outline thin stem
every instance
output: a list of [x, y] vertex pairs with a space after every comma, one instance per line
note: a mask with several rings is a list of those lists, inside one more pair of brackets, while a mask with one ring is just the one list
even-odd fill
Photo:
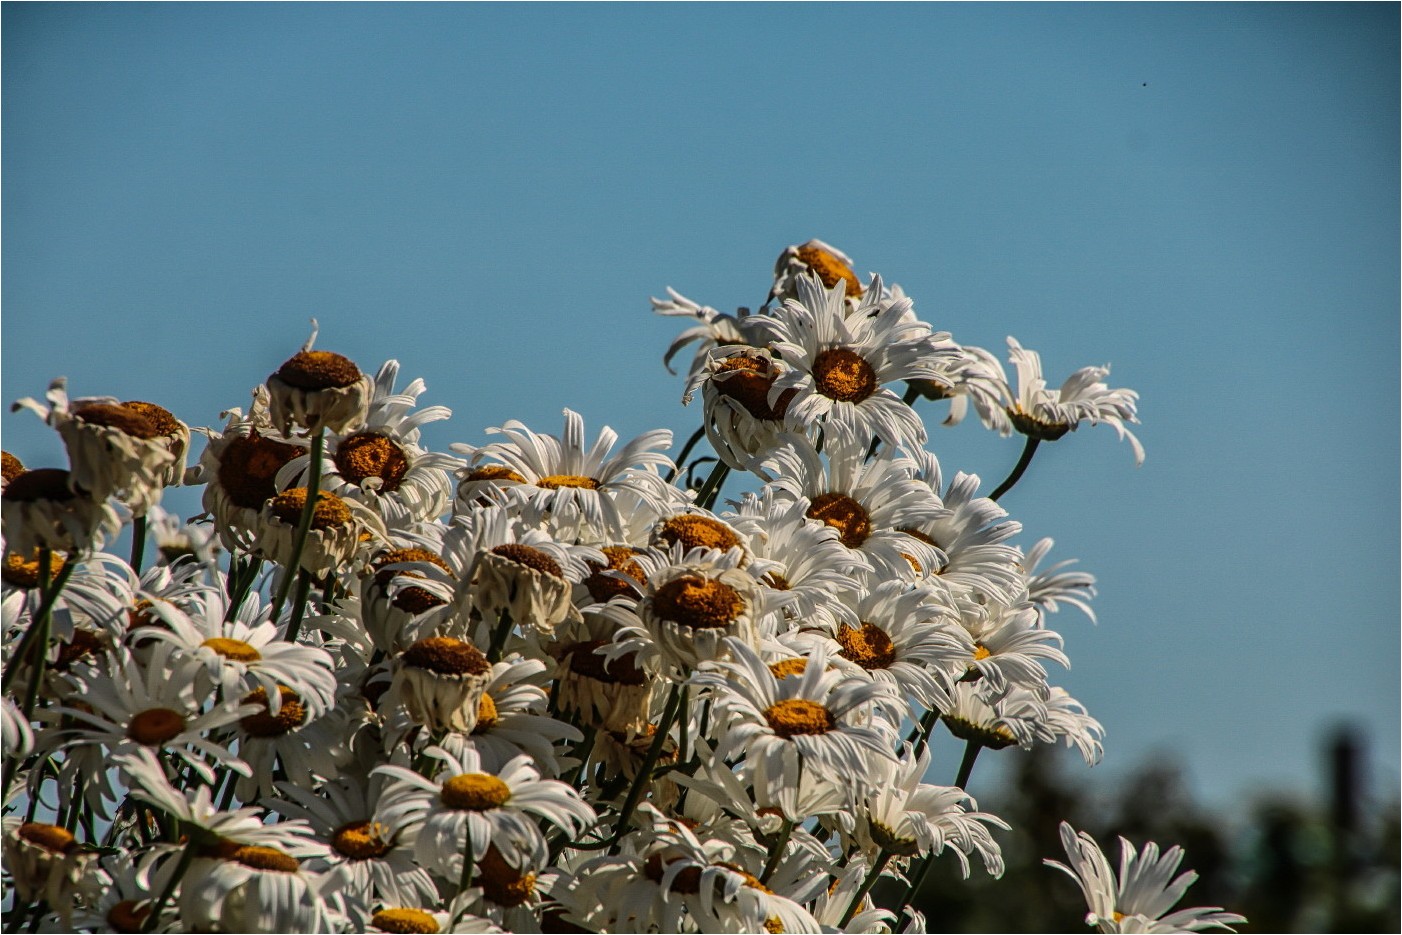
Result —
[[312, 583], [312, 575], [305, 570], [299, 570], [297, 587], [293, 602], [293, 608], [290, 622], [284, 640], [290, 643], [295, 643], [298, 637]]
[[898, 904], [901, 908], [901, 919], [913, 911], [912, 901], [923, 883], [933, 862], [935, 854], [932, 849], [923, 859], [919, 868], [904, 892]]
[[452, 920], [454, 928], [466, 907], [466, 901], [463, 897], [470, 885], [474, 863], [474, 854], [471, 829], [471, 822], [465, 824], [465, 844], [463, 856], [463, 865], [461, 874], [457, 899], [462, 900]]
[[662, 717], [646, 756], [630, 788], [619, 817], [610, 848], [610, 854], [615, 853], [627, 828], [628, 823], [642, 795], [644, 789], [652, 777], [652, 772], [663, 748], [670, 727], [679, 707], [681, 693], [679, 684], [674, 682], [671, 686]]
[[147, 518], [144, 514], [134, 518], [132, 530], [131, 557], [130, 566], [137, 576], [140, 577], [144, 556], [145, 545], [147, 536]]
[[193, 859], [196, 845], [193, 839], [185, 846], [174, 872], [146, 919], [143, 927], [144, 931], [155, 931], [158, 927], [159, 919], [166, 904], [184, 875]]
[[501, 659], [508, 638], [512, 628], [512, 619], [508, 609], [503, 609], [500, 614], [498, 625], [493, 634], [487, 658], [488, 662], [494, 664]]
[[792, 819], [785, 818], [774, 844], [771, 848], [768, 860], [759, 879], [760, 884], [767, 883], [779, 864], [792, 833], [795, 823]]
[[697, 503], [704, 509], [711, 509], [719, 495], [720, 489], [730, 470], [729, 465], [718, 459], [710, 474], [697, 495]]
[[694, 432], [681, 450], [672, 470], [665, 479], [668, 484], [672, 484], [680, 473], [687, 457], [695, 446], [704, 435], [704, 424]]
[[912, 405], [922, 393], [914, 382], [908, 383], [907, 389], [903, 396], [903, 402], [907, 405]]
[[679, 727], [679, 740], [676, 761], [677, 765], [689, 763], [689, 726], [690, 722], [689, 707], [689, 701], [690, 695], [689, 686], [683, 685], [681, 691]]
[[[8, 690], [17, 673], [26, 663], [34, 643], [39, 637], [38, 622], [49, 618], [54, 604], [72, 572], [75, 562], [70, 559], [66, 561], [50, 586], [49, 580], [51, 549], [41, 547], [38, 590], [41, 596], [40, 605], [29, 629], [16, 648], [0, 678], [0, 690]], [[47, 645], [41, 651], [47, 656]]]
[[838, 929], [845, 929], [847, 925], [855, 915], [861, 902], [871, 889], [893, 855], [883, 848], [880, 852], [877, 860], [863, 881], [859, 889], [838, 924]]
[[249, 554], [242, 562], [236, 555], [232, 560], [231, 572], [229, 580], [230, 600], [225, 615], [225, 621], [233, 621], [237, 616], [238, 612], [248, 595], [261, 570], [262, 560]]
[[300, 567], [300, 560], [310, 529], [319, 492], [321, 465], [324, 442], [323, 430], [318, 429], [312, 439], [309, 457], [309, 471], [304, 506], [295, 535], [293, 553], [275, 597], [271, 619], [275, 622], [280, 615], [291, 588], [294, 571]]
[[995, 502], [1018, 482], [1029, 465], [1040, 443], [1039, 439], [1029, 436], [1019, 460], [1010, 474], [994, 491], [989, 498]]
[[973, 740], [968, 740], [954, 785], [961, 789], [966, 789], [978, 755], [982, 748], [981, 744]]

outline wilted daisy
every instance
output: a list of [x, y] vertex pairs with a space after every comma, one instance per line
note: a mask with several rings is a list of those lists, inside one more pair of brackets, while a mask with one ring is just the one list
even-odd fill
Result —
[[726, 655], [729, 639], [750, 646], [758, 646], [764, 612], [754, 578], [735, 566], [742, 558], [738, 551], [723, 554], [708, 550], [698, 550], [691, 560], [668, 566], [651, 576], [638, 609], [638, 614], [653, 645], [669, 664], [682, 671], [691, 671], [703, 661], [720, 659]]
[[470, 731], [475, 728], [479, 714], [481, 697], [491, 677], [491, 665], [486, 658], [471, 642], [448, 637], [428, 637], [415, 642], [399, 656], [396, 664], [391, 691], [402, 703], [412, 719], [435, 732], [450, 731]]
[[440, 746], [456, 756], [464, 745], [476, 750], [484, 769], [492, 773], [523, 753], [530, 756], [536, 768], [543, 775], [557, 778], [563, 770], [561, 759], [566, 743], [578, 743], [583, 735], [568, 723], [543, 714], [548, 704], [546, 692], [536, 683], [543, 682], [547, 666], [542, 660], [514, 656], [492, 665], [491, 678], [479, 700], [477, 721], [470, 733], [452, 732], [443, 738]]
[[719, 347], [708, 353], [704, 367], [691, 378], [684, 401], [689, 403], [697, 387], [701, 388], [703, 401], [703, 423], [707, 437], [719, 457], [732, 468], [742, 471], [749, 460], [768, 451], [786, 429], [788, 407], [798, 392], [795, 388], [775, 390], [776, 381], [785, 368], [763, 349]]
[[117, 512], [105, 498], [94, 498], [74, 490], [69, 470], [41, 468], [23, 472], [9, 482], [0, 496], [0, 513], [3, 517], [4, 535], [9, 548], [22, 554], [41, 548], [63, 551], [84, 551], [100, 547], [117, 533], [122, 524]]
[[1085, 832], [1076, 833], [1068, 823], [1062, 821], [1059, 834], [1071, 865], [1048, 859], [1042, 862], [1071, 876], [1081, 888], [1090, 910], [1084, 921], [1100, 932], [1192, 932], [1214, 930], [1236, 931], [1230, 926], [1247, 922], [1244, 916], [1223, 911], [1220, 907], [1197, 907], [1169, 912], [1199, 875], [1190, 871], [1174, 877], [1184, 855], [1180, 847], [1175, 846], [1160, 854], [1157, 843], [1149, 842], [1140, 851], [1122, 837], [1120, 868], [1117, 876], [1095, 840]]
[[1077, 371], [1056, 391], [1049, 390], [1043, 378], [1040, 357], [1036, 352], [1025, 350], [1015, 339], [1008, 337], [1009, 357], [1018, 373], [1018, 390], [1015, 397], [1009, 392], [1007, 404], [1007, 421], [999, 427], [1005, 436], [1014, 429], [1034, 440], [1053, 441], [1076, 429], [1082, 422], [1111, 424], [1121, 439], [1129, 439], [1137, 466], [1144, 461], [1144, 449], [1136, 437], [1124, 427], [1125, 422], [1138, 423], [1136, 412], [1138, 393], [1127, 389], [1110, 389], [1103, 380], [1109, 373], [1109, 367], [1086, 367]]
[[73, 834], [62, 827], [40, 822], [20, 822], [6, 819], [3, 841], [5, 867], [14, 887], [16, 903], [31, 903], [41, 899], [65, 921], [71, 915], [87, 865], [96, 860], [96, 852], [80, 844]]
[[691, 318], [701, 323], [684, 331], [669, 347], [662, 362], [669, 372], [673, 372], [670, 361], [688, 343], [698, 343], [688, 377], [695, 377], [703, 365], [708, 352], [715, 347], [731, 345], [758, 346], [762, 343], [753, 326], [759, 318], [750, 316], [748, 309], [740, 308], [735, 315], [728, 315], [708, 306], [700, 305], [668, 287], [668, 299], [650, 298], [654, 313], [665, 316]]
[[412, 545], [407, 547], [385, 549], [374, 556], [360, 579], [360, 620], [377, 648], [388, 653], [399, 652], [415, 641], [453, 626], [453, 618], [463, 610], [456, 598], [458, 577], [437, 550]]
[[338, 570], [354, 556], [361, 543], [363, 534], [370, 533], [382, 540], [388, 537], [379, 516], [355, 501], [343, 499], [327, 491], [317, 491], [310, 524], [299, 554], [297, 550], [299, 526], [310, 495], [306, 487], [294, 487], [281, 492], [264, 503], [259, 518], [257, 547], [259, 552], [283, 567], [287, 574], [299, 569], [318, 579]]
[[270, 419], [285, 436], [299, 429], [314, 433], [324, 430], [343, 434], [363, 424], [374, 387], [372, 380], [347, 358], [333, 352], [311, 350], [318, 332], [314, 319], [312, 334], [301, 350], [282, 364], [267, 380]]

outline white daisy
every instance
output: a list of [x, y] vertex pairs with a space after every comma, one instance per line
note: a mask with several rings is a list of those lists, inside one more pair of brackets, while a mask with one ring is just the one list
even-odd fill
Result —
[[734, 469], [743, 470], [749, 460], [768, 451], [785, 431], [787, 410], [798, 391], [794, 388], [775, 390], [776, 381], [785, 368], [764, 349], [719, 347], [707, 353], [703, 367], [691, 377], [683, 402], [689, 404], [698, 386], [702, 393], [705, 434], [720, 459]]
[[85, 551], [100, 548], [121, 530], [122, 520], [111, 501], [74, 491], [69, 470], [40, 468], [23, 472], [11, 480], [0, 494], [0, 510], [7, 547], [24, 555], [43, 548], [66, 552]]
[[775, 262], [773, 285], [770, 294], [770, 299], [798, 298], [797, 283], [806, 275], [817, 277], [825, 288], [834, 289], [841, 285], [845, 298], [855, 301], [860, 299], [865, 291], [854, 271], [851, 258], [836, 248], [818, 239], [811, 239], [805, 243], [786, 247]]
[[347, 358], [334, 352], [311, 350], [317, 335], [317, 323], [313, 318], [311, 335], [300, 351], [281, 365], [267, 380], [270, 419], [285, 436], [300, 429], [311, 435], [324, 430], [339, 433], [351, 431], [364, 423], [374, 386], [372, 380]]
[[1065, 570], [1077, 560], [1071, 559], [1058, 562], [1044, 569], [1038, 567], [1053, 546], [1052, 538], [1042, 538], [1028, 552], [1024, 561], [1026, 567], [1028, 599], [1043, 613], [1056, 612], [1063, 602], [1082, 611], [1095, 623], [1096, 617], [1090, 602], [1096, 595], [1095, 576], [1085, 572]]
[[749, 315], [748, 309], [740, 308], [734, 316], [722, 313], [711, 307], [698, 304], [668, 287], [668, 299], [650, 298], [653, 311], [662, 316], [692, 318], [701, 323], [686, 330], [670, 345], [663, 359], [664, 367], [672, 374], [671, 360], [684, 346], [695, 341], [698, 345], [688, 376], [693, 378], [704, 365], [707, 353], [716, 347], [730, 345], [757, 346], [762, 343], [753, 326], [758, 319]]

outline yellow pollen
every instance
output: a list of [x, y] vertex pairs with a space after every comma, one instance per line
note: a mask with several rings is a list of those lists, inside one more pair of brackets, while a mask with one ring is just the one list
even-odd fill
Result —
[[19, 826], [16, 833], [19, 837], [52, 853], [65, 854], [71, 852], [77, 845], [75, 837], [62, 827], [45, 823], [29, 822]]
[[454, 810], [485, 811], [503, 806], [510, 798], [510, 788], [498, 777], [483, 773], [467, 773], [451, 777], [443, 784], [440, 797], [443, 806]]
[[147, 746], [159, 746], [177, 736], [186, 729], [186, 718], [180, 712], [166, 708], [155, 708], [140, 712], [132, 717], [126, 732], [128, 738]]
[[23, 472], [8, 482], [3, 493], [3, 499], [13, 502], [27, 502], [50, 501], [61, 502], [71, 500], [76, 496], [69, 484], [69, 474], [67, 470], [52, 468], [40, 468]]
[[476, 725], [472, 733], [477, 734], [484, 733], [492, 728], [497, 722], [499, 718], [498, 709], [490, 694], [484, 692], [478, 704], [478, 713]]
[[896, 647], [888, 634], [880, 627], [868, 622], [862, 622], [860, 630], [844, 624], [840, 626], [836, 638], [842, 648], [840, 655], [868, 670], [889, 668], [897, 659]]
[[669, 582], [658, 589], [653, 598], [652, 608], [660, 617], [694, 629], [714, 629], [730, 627], [745, 610], [745, 601], [739, 592], [718, 580], [697, 576], [684, 575]]
[[798, 259], [819, 277], [825, 286], [830, 289], [840, 281], [845, 284], [844, 292], [847, 297], [859, 297], [862, 293], [862, 287], [852, 268], [831, 252], [810, 244], [806, 244], [796, 248]]
[[1113, 919], [1116, 924], [1122, 923], [1126, 915], [1122, 912], [1118, 911], [1114, 911], [1112, 915], [1113, 915]]
[[484, 675], [492, 669], [485, 657], [472, 643], [448, 637], [430, 637], [414, 642], [400, 657], [404, 664], [443, 676]]
[[792, 657], [775, 662], [768, 665], [770, 671], [776, 679], [782, 679], [792, 676], [800, 675], [806, 670], [807, 660], [801, 657]]
[[508, 543], [491, 549], [492, 553], [539, 572], [560, 579], [565, 579], [563, 570], [555, 559], [543, 551], [521, 543]]
[[[36, 548], [28, 558], [16, 552], [6, 553], [4, 560], [3, 569], [0, 573], [0, 578], [6, 583], [19, 588], [30, 589], [37, 587], [40, 579], [40, 550]], [[49, 561], [49, 580], [53, 581], [65, 565], [64, 553], [51, 551]]]
[[301, 351], [283, 363], [275, 375], [288, 385], [299, 389], [311, 391], [349, 386], [361, 379], [361, 371], [353, 362], [339, 354], [327, 351]]
[[412, 933], [412, 935], [436, 935], [440, 930], [438, 924], [433, 915], [423, 910], [411, 908], [389, 908], [374, 912], [369, 923], [374, 927], [390, 933]]
[[183, 424], [170, 412], [163, 407], [153, 403], [142, 401], [127, 401], [120, 404], [125, 408], [141, 415], [150, 421], [154, 425], [159, 436], [173, 436], [182, 434], [184, 430]]
[[764, 924], [765, 931], [774, 935], [780, 935], [785, 932], [782, 921], [778, 916], [774, 916], [767, 919]]
[[201, 646], [210, 649], [220, 656], [234, 661], [246, 663], [257, 661], [262, 658], [260, 653], [257, 649], [246, 642], [235, 639], [220, 637], [214, 637], [204, 641]]
[[296, 873], [301, 865], [297, 859], [274, 847], [250, 845], [237, 845], [231, 848], [221, 849], [219, 856], [225, 859], [234, 861], [252, 869], [286, 873]]
[[117, 902], [106, 913], [105, 920], [112, 930], [119, 933], [138, 933], [144, 930], [144, 922], [150, 911], [150, 905], [138, 905], [137, 901], [128, 899]]
[[482, 886], [485, 897], [498, 905], [509, 907], [518, 906], [528, 901], [534, 893], [535, 874], [522, 872], [510, 866], [495, 846], [490, 846], [478, 865], [474, 882]]
[[20, 474], [24, 473], [25, 469], [23, 463], [14, 455], [7, 451], [0, 451], [0, 466], [2, 466], [3, 480], [7, 484]]
[[97, 403], [83, 406], [72, 411], [73, 416], [82, 423], [102, 426], [116, 429], [120, 432], [134, 438], [145, 439], [152, 439], [162, 434], [153, 421], [138, 411], [118, 404]]
[[875, 369], [865, 358], [846, 348], [836, 347], [820, 352], [814, 361], [812, 371], [818, 392], [831, 399], [844, 402], [859, 403], [871, 396], [878, 387]]
[[277, 495], [275, 477], [281, 468], [300, 454], [302, 450], [295, 446], [263, 437], [255, 432], [246, 437], [236, 437], [229, 441], [220, 455], [217, 476], [218, 483], [230, 500], [239, 507], [256, 510], [267, 500]]
[[[342, 499], [334, 494], [319, 490], [313, 512], [311, 529], [316, 530], [351, 526], [352, 514]], [[289, 488], [271, 500], [271, 511], [276, 518], [289, 525], [297, 525], [300, 521], [307, 497], [307, 488]]]
[[843, 544], [850, 548], [859, 548], [871, 534], [872, 528], [869, 512], [858, 501], [842, 493], [832, 492], [822, 494], [813, 499], [806, 515], [836, 529]]
[[469, 471], [463, 477], [463, 482], [492, 481], [507, 481], [520, 484], [526, 484], [526, 478], [503, 465], [485, 465]]
[[715, 519], [697, 514], [679, 514], [664, 520], [657, 537], [668, 545], [680, 543], [687, 549], [701, 547], [725, 551], [742, 543], [739, 537], [727, 524]]
[[241, 718], [240, 723], [245, 732], [256, 737], [272, 737], [285, 735], [301, 726], [306, 720], [307, 714], [306, 709], [299, 695], [285, 686], [279, 686], [280, 706], [277, 716], [271, 714], [265, 689], [260, 687], [244, 697], [241, 703], [261, 705], [264, 710]]
[[977, 661], [988, 658], [993, 654], [981, 643], [975, 644], [974, 660]]
[[636, 597], [637, 593], [629, 584], [616, 578], [603, 575], [602, 571], [609, 570], [622, 572], [640, 583], [646, 583], [646, 575], [643, 569], [633, 558], [640, 552], [629, 546], [609, 546], [601, 549], [608, 561], [607, 567], [593, 562], [588, 563], [592, 573], [585, 579], [584, 583], [591, 596], [597, 603], [605, 603], [615, 597], [624, 594]]
[[382, 479], [381, 490], [387, 492], [398, 489], [410, 467], [404, 450], [394, 441], [386, 436], [371, 432], [361, 432], [344, 439], [338, 445], [334, 458], [334, 462], [340, 475], [358, 486], [368, 478], [375, 477]]
[[551, 475], [540, 478], [536, 483], [537, 486], [547, 489], [572, 488], [598, 489], [600, 485], [599, 481], [591, 477], [572, 475]]
[[771, 728], [780, 738], [789, 739], [801, 735], [818, 735], [833, 730], [837, 724], [832, 714], [824, 705], [805, 699], [786, 699], [769, 706], [763, 713]]
[[381, 823], [369, 820], [365, 820], [342, 825], [333, 832], [330, 841], [332, 848], [342, 855], [354, 860], [363, 860], [384, 857], [392, 848], [390, 829]]

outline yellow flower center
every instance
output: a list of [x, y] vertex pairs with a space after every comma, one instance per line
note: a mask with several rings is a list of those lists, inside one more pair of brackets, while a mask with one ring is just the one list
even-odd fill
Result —
[[[336, 527], [344, 528], [352, 525], [352, 514], [342, 499], [334, 494], [319, 490], [313, 511], [311, 529], [324, 530]], [[271, 500], [271, 511], [275, 517], [284, 523], [296, 526], [300, 521], [307, 497], [307, 488], [289, 488]]]
[[817, 355], [812, 368], [816, 388], [822, 395], [837, 401], [859, 403], [872, 395], [878, 387], [875, 370], [867, 360], [849, 349], [838, 347], [823, 351]]
[[83, 406], [73, 410], [72, 415], [82, 423], [113, 428], [133, 438], [150, 439], [161, 435], [155, 423], [140, 412], [118, 404], [97, 403]]
[[862, 293], [862, 287], [852, 268], [831, 252], [810, 244], [806, 244], [796, 248], [798, 259], [819, 277], [826, 288], [833, 288], [839, 281], [845, 284], [844, 294], [849, 297], [859, 297]]
[[697, 514], [679, 514], [664, 520], [657, 537], [668, 546], [679, 543], [686, 549], [701, 547], [725, 551], [742, 543], [739, 537], [727, 524], [715, 519]]
[[843, 544], [850, 548], [859, 548], [871, 534], [872, 528], [869, 512], [859, 502], [842, 493], [832, 492], [822, 494], [813, 499], [806, 515], [836, 529]]
[[3, 474], [3, 480], [7, 484], [16, 477], [25, 472], [24, 464], [14, 455], [7, 451], [0, 451], [0, 474]]
[[[11, 552], [5, 555], [3, 568], [0, 572], [0, 579], [15, 587], [29, 589], [37, 587], [40, 579], [40, 550], [36, 548], [28, 558], [16, 552]], [[49, 560], [49, 580], [53, 581], [65, 565], [65, 553], [52, 551]]]
[[334, 462], [340, 475], [357, 486], [373, 476], [382, 480], [380, 490], [387, 492], [398, 489], [409, 469], [407, 457], [402, 447], [389, 437], [373, 432], [361, 432], [343, 439], [337, 447]]
[[271, 715], [265, 689], [260, 687], [244, 697], [241, 703], [261, 705], [264, 710], [241, 718], [240, 724], [247, 734], [257, 737], [272, 737], [285, 735], [301, 726], [306, 720], [307, 714], [306, 709], [299, 695], [285, 686], [279, 686], [280, 707], [277, 715]]
[[389, 908], [374, 912], [369, 923], [374, 927], [390, 933], [414, 933], [414, 935], [436, 935], [440, 930], [438, 924], [433, 915], [423, 910], [412, 908]]
[[392, 848], [390, 829], [381, 823], [369, 820], [365, 820], [342, 825], [333, 832], [330, 841], [332, 848], [340, 854], [353, 860], [363, 860], [384, 857]]
[[299, 389], [311, 391], [349, 386], [361, 379], [361, 370], [347, 358], [334, 352], [313, 350], [299, 352], [282, 364], [275, 375], [286, 384]]
[[608, 561], [607, 567], [593, 562], [588, 563], [592, 573], [585, 579], [584, 583], [591, 596], [597, 603], [605, 603], [614, 597], [625, 594], [636, 597], [637, 593], [630, 585], [620, 579], [602, 574], [606, 570], [619, 571], [642, 583], [646, 582], [646, 574], [634, 557], [639, 554], [638, 550], [628, 546], [609, 546], [601, 549]]
[[401, 657], [404, 664], [440, 675], [450, 676], [481, 675], [490, 672], [491, 667], [486, 658], [472, 643], [448, 637], [430, 637], [417, 641], [404, 651]]
[[549, 475], [539, 479], [536, 483], [537, 486], [547, 489], [573, 488], [598, 489], [600, 485], [599, 481], [591, 477], [572, 475]]
[[770, 671], [776, 679], [783, 679], [788, 677], [802, 674], [806, 670], [807, 660], [801, 657], [792, 657], [775, 662], [768, 665]]
[[781, 919], [778, 916], [768, 917], [764, 924], [765, 931], [774, 935], [781, 935], [785, 930]]
[[230, 500], [239, 507], [256, 510], [278, 493], [275, 482], [278, 471], [302, 452], [298, 447], [263, 437], [254, 432], [245, 437], [233, 437], [220, 453], [217, 474], [218, 483]]
[[226, 841], [214, 848], [213, 856], [239, 863], [252, 869], [285, 873], [296, 873], [300, 867], [300, 861], [280, 849], [267, 846], [241, 845], [236, 842]]
[[476, 725], [472, 733], [477, 734], [485, 733], [495, 725], [499, 718], [498, 709], [490, 694], [484, 692], [478, 704], [478, 713]]
[[481, 886], [487, 899], [501, 906], [510, 907], [518, 906], [528, 901], [534, 893], [535, 873], [523, 873], [509, 865], [495, 846], [490, 846], [478, 865], [474, 882]]
[[16, 833], [21, 838], [52, 853], [59, 854], [66, 854], [72, 851], [77, 845], [75, 837], [62, 827], [45, 823], [29, 822], [20, 825]]
[[204, 641], [201, 646], [210, 649], [220, 656], [237, 662], [248, 663], [262, 659], [260, 652], [248, 643], [240, 640], [221, 637], [214, 637]]
[[503, 557], [541, 573], [560, 579], [564, 579], [564, 572], [556, 560], [543, 551], [530, 546], [518, 543], [509, 543], [490, 549], [492, 553]]
[[126, 733], [130, 739], [147, 746], [160, 746], [183, 732], [186, 728], [187, 721], [183, 713], [167, 708], [156, 708], [143, 711], [133, 716], [128, 726]]
[[981, 643], [976, 643], [973, 659], [976, 661], [982, 660], [988, 658], [993, 654]]
[[763, 713], [771, 728], [778, 736], [788, 739], [801, 735], [818, 735], [833, 730], [836, 726], [836, 721], [831, 712], [823, 705], [807, 699], [786, 699], [769, 706]]
[[503, 465], [493, 465], [489, 464], [467, 471], [463, 476], [463, 483], [482, 481], [507, 481], [519, 484], [526, 484], [526, 479], [518, 473]]
[[443, 783], [440, 798], [443, 805], [453, 810], [484, 811], [500, 807], [510, 799], [510, 788], [499, 777], [483, 773], [467, 773], [453, 776]]
[[145, 919], [150, 913], [150, 905], [138, 905], [137, 901], [128, 899], [117, 902], [107, 912], [105, 918], [108, 925], [117, 933], [138, 933], [144, 930]]
[[739, 592], [718, 580], [685, 574], [667, 583], [657, 590], [653, 598], [652, 608], [660, 617], [694, 629], [714, 629], [730, 627], [745, 610], [745, 601]]
[[836, 638], [842, 648], [840, 655], [868, 670], [889, 668], [898, 658], [894, 643], [883, 628], [868, 622], [863, 622], [859, 630], [844, 624], [840, 626]]

